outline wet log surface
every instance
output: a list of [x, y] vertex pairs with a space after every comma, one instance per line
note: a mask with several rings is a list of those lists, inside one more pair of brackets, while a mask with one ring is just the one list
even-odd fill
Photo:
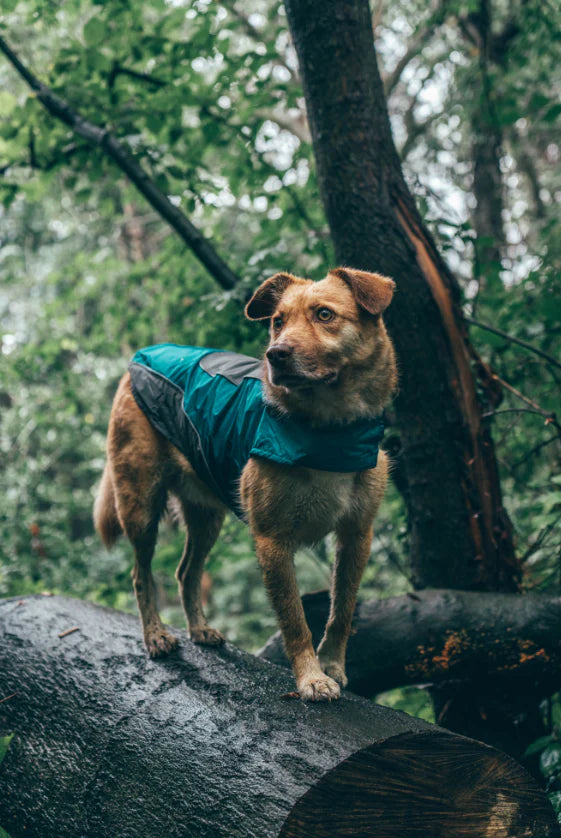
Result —
[[15, 734], [0, 768], [0, 825], [14, 838], [97, 838], [110, 835], [120, 838], [200, 838], [289, 836], [293, 838], [352, 835], [385, 838], [413, 836], [560, 836], [547, 799], [521, 767], [501, 752], [346, 693], [337, 704], [311, 705], [282, 697], [295, 688], [289, 672], [229, 646], [216, 651], [195, 646], [180, 632], [181, 649], [164, 661], [151, 661], [144, 655], [137, 618], [77, 600], [37, 596], [0, 602], [0, 705], [0, 735]]

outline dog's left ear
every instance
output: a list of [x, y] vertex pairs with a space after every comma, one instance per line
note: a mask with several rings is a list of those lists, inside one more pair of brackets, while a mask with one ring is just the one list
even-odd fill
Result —
[[392, 299], [395, 288], [395, 283], [392, 279], [375, 273], [345, 268], [335, 268], [328, 273], [337, 277], [345, 282], [350, 288], [358, 305], [372, 315], [381, 314], [389, 305]]
[[302, 282], [298, 278], [286, 273], [278, 273], [263, 282], [255, 292], [245, 307], [245, 314], [248, 319], [253, 320], [259, 320], [266, 319], [271, 317], [276, 307], [279, 300], [287, 286], [295, 282]]

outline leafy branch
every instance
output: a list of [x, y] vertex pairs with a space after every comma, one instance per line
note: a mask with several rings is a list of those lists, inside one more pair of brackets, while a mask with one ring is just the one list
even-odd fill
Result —
[[217, 282], [225, 289], [232, 289], [238, 281], [238, 277], [221, 258], [212, 244], [169, 199], [158, 187], [128, 150], [109, 130], [86, 119], [76, 110], [37, 79], [24, 65], [2, 37], [0, 37], [0, 50], [35, 93], [36, 97], [50, 114], [70, 127], [73, 132], [87, 140], [90, 145], [101, 148], [131, 181], [162, 218], [174, 229]]

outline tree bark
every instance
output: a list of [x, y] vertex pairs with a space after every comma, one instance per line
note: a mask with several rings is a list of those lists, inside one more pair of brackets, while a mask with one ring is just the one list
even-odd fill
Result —
[[[396, 280], [398, 291], [386, 317], [397, 350], [401, 374], [401, 387], [395, 406], [401, 437], [407, 482], [411, 559], [416, 587], [442, 586], [467, 589], [516, 590], [520, 571], [514, 553], [510, 521], [503, 507], [496, 460], [488, 425], [483, 418], [471, 365], [475, 354], [462, 319], [458, 283], [447, 269], [419, 215], [403, 177], [391, 133], [383, 88], [376, 62], [368, 0], [287, 0], [286, 9], [299, 59], [323, 200], [339, 262], [388, 274]], [[495, 397], [490, 376], [486, 379], [489, 394]]]
[[138, 622], [134, 617], [75, 600], [36, 596], [0, 602], [2, 689], [0, 708], [0, 735], [15, 734], [0, 768], [0, 822], [13, 838], [98, 838], [109, 834], [125, 838], [195, 838], [342, 837], [350, 834], [386, 838], [512, 835], [557, 836], [561, 834], [548, 801], [524, 770], [508, 757], [488, 747], [347, 694], [338, 703], [312, 706], [281, 698], [293, 685], [288, 672], [230, 647], [212, 651], [195, 646], [183, 634], [181, 651], [160, 662], [149, 661], [142, 647]]

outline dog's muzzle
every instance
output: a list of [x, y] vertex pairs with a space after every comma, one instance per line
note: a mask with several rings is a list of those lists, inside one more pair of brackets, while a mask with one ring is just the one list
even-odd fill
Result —
[[291, 358], [293, 354], [293, 349], [288, 343], [280, 343], [269, 347], [266, 352], [266, 357], [273, 368], [284, 369], [287, 365], [287, 363]]

